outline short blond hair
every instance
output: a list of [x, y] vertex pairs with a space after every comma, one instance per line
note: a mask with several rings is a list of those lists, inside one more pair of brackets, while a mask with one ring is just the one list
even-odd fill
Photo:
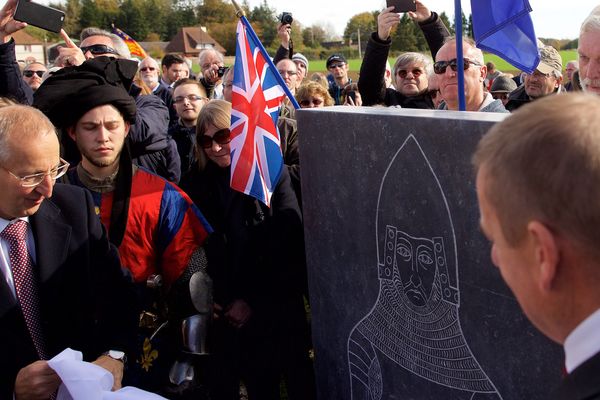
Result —
[[229, 128], [231, 124], [231, 103], [224, 100], [216, 99], [210, 101], [203, 106], [198, 116], [196, 127], [196, 138], [195, 151], [198, 162], [198, 167], [201, 171], [205, 168], [207, 161], [205, 150], [199, 146], [200, 140], [199, 140], [209, 126], [213, 126], [217, 129], [222, 129]]
[[511, 246], [519, 245], [525, 236], [527, 224], [533, 220], [541, 221], [557, 234], [564, 235], [580, 245], [582, 250], [597, 255], [600, 251], [600, 174], [600, 98], [594, 95], [574, 93], [557, 96], [547, 96], [521, 108], [503, 121], [495, 125], [481, 140], [473, 157], [473, 163], [476, 171], [484, 171], [486, 183], [482, 190], [497, 215], [504, 237]]
[[300, 86], [296, 91], [296, 98], [299, 103], [303, 101], [308, 99], [316, 94], [324, 98], [324, 106], [333, 106], [334, 102], [333, 99], [326, 88], [323, 87], [320, 83], [313, 81], [308, 81]]

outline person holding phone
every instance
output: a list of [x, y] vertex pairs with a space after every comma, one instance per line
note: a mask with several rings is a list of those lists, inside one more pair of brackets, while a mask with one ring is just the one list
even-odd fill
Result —
[[[428, 84], [427, 71], [431, 66], [431, 59], [419, 53], [404, 53], [399, 56], [392, 69], [392, 78], [395, 88], [386, 88], [384, 74], [391, 44], [391, 30], [399, 24], [401, 15], [391, 6], [386, 8], [379, 14], [377, 31], [372, 33], [366, 49], [360, 72], [360, 80], [358, 85], [362, 98], [363, 105], [369, 106], [380, 104], [410, 108], [433, 109], [434, 105], [427, 91]], [[421, 1], [415, 0], [416, 11], [409, 11], [408, 15], [416, 22], [423, 32], [430, 48], [433, 57], [442, 45], [446, 37], [451, 35], [437, 13], [430, 11]]]

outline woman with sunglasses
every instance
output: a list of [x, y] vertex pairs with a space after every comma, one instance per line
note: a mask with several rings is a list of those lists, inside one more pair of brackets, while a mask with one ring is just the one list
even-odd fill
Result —
[[[373, 32], [368, 42], [360, 72], [359, 89], [362, 96], [363, 105], [370, 106], [381, 104], [388, 106], [400, 106], [406, 108], [433, 109], [434, 105], [428, 91], [428, 73], [431, 68], [432, 61], [430, 57], [416, 52], [409, 52], [401, 54], [396, 60], [392, 69], [392, 80], [395, 86], [386, 88], [384, 81], [387, 60], [392, 43], [391, 38], [391, 30], [400, 23], [401, 15], [392, 7], [388, 7], [379, 14], [377, 21], [377, 31]], [[422, 30], [433, 57], [450, 33], [437, 13], [430, 11], [421, 1], [416, 0], [416, 11], [407, 13], [410, 17]]]
[[301, 85], [296, 92], [296, 98], [301, 108], [316, 108], [332, 106], [334, 103], [333, 99], [329, 93], [329, 91], [317, 82], [310, 81]]
[[[209, 271], [214, 283], [215, 320], [213, 326], [211, 351], [214, 364], [210, 368], [209, 387], [212, 399], [239, 399], [240, 378], [245, 382], [249, 400], [279, 399], [279, 380], [282, 363], [290, 363], [293, 342], [293, 350], [304, 355], [306, 369], [294, 370], [296, 380], [304, 374], [310, 374], [311, 368], [308, 356], [308, 332], [300, 289], [302, 284], [300, 267], [303, 257], [303, 238], [300, 212], [287, 169], [283, 168], [269, 208], [251, 196], [230, 189], [231, 164], [230, 141], [231, 104], [223, 100], [213, 100], [202, 108], [197, 121], [196, 147], [198, 164], [182, 178], [180, 185], [201, 210], [214, 230], [207, 252]], [[298, 337], [304, 338], [303, 346], [293, 339]], [[309, 379], [300, 386], [311, 387]], [[297, 398], [313, 398], [303, 395]]]

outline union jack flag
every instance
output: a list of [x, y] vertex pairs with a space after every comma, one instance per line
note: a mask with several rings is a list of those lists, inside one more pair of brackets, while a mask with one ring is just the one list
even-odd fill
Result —
[[273, 69], [261, 50], [262, 46], [254, 34], [249, 34], [248, 29], [252, 29], [241, 22], [246, 18], [242, 17], [237, 27], [237, 38], [232, 95], [231, 132], [231, 188], [252, 196], [270, 206], [271, 197], [283, 168], [283, 158], [280, 146], [280, 137], [277, 127], [278, 111], [285, 94], [275, 75], [279, 72]]

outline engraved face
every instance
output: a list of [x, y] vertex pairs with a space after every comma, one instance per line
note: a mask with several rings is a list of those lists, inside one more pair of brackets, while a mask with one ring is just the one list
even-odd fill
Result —
[[397, 268], [400, 275], [405, 295], [411, 302], [417, 306], [425, 306], [430, 299], [436, 273], [436, 265], [432, 239], [416, 238], [399, 231], [396, 242], [395, 255]]

